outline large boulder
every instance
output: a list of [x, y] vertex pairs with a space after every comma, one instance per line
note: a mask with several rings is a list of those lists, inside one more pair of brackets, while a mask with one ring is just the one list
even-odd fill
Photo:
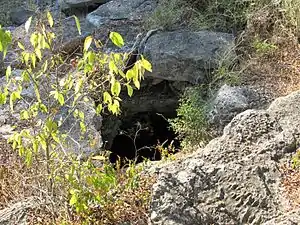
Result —
[[10, 13], [10, 17], [11, 21], [13, 24], [18, 26], [23, 24], [27, 21], [30, 16], [34, 15], [34, 12], [30, 10], [26, 9], [22, 7], [18, 7], [13, 9], [12, 9]]
[[144, 49], [142, 52], [153, 64], [153, 72], [148, 74], [149, 77], [175, 81], [187, 81], [191, 83], [202, 83], [209, 72], [218, 67], [219, 60], [226, 55], [226, 57], [234, 56], [234, 52], [231, 51], [234, 46], [234, 37], [230, 34], [206, 31], [193, 32], [189, 31], [179, 30], [181, 31], [159, 32], [149, 37], [145, 44]]
[[223, 128], [231, 121], [233, 117], [247, 109], [253, 108], [259, 97], [257, 93], [253, 90], [248, 87], [244, 86], [232, 86], [224, 84], [216, 93], [211, 100], [209, 104], [210, 105], [208, 114], [209, 122], [214, 128], [216, 132], [220, 135], [222, 135]]
[[59, 2], [60, 6], [64, 9], [68, 8], [83, 7], [95, 4], [103, 4], [109, 1], [110, 0], [59, 0]]
[[157, 5], [157, 0], [114, 0], [102, 5], [96, 10], [92, 12], [87, 15], [87, 20], [96, 27], [100, 27], [104, 24], [111, 20], [137, 20], [141, 19], [149, 13], [153, 12]]
[[[184, 159], [177, 161], [161, 170], [157, 183], [154, 185], [151, 206], [151, 224], [185, 225], [226, 224], [275, 224], [275, 221], [279, 221], [283, 224], [290, 224], [287, 218], [282, 217], [287, 211], [288, 202], [285, 197], [281, 183], [281, 174], [279, 170], [280, 163], [289, 162], [291, 155], [295, 152], [300, 141], [300, 92], [295, 92], [287, 96], [276, 99], [267, 110], [248, 110], [236, 116], [225, 128], [222, 136], [213, 140], [203, 149]], [[299, 221], [299, 214], [294, 214], [290, 216], [295, 221]]]

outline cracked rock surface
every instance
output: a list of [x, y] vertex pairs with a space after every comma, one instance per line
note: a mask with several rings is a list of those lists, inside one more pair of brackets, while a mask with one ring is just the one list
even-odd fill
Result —
[[[286, 213], [286, 202], [281, 185], [281, 174], [279, 170], [280, 163], [287, 162], [290, 158], [292, 153], [296, 151], [300, 138], [300, 108], [299, 104], [300, 98], [300, 92], [295, 92], [287, 96], [276, 99], [267, 110], [248, 110], [236, 116], [225, 128], [222, 136], [213, 140], [203, 149], [184, 159], [177, 161], [161, 170], [157, 183], [153, 186], [153, 195], [151, 205], [151, 224], [185, 225], [224, 224], [274, 224], [274, 221], [280, 221], [280, 224], [291, 224], [288, 217], [283, 217]], [[295, 213], [289, 216], [295, 221], [299, 221], [299, 214]]]

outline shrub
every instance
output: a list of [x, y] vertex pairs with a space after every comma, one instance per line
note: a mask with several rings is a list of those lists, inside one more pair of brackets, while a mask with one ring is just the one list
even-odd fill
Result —
[[184, 147], [187, 146], [192, 146], [196, 145], [198, 146], [202, 146], [208, 142], [210, 136], [208, 130], [208, 121], [206, 115], [207, 115], [208, 105], [206, 101], [205, 92], [202, 86], [197, 87], [187, 88], [180, 100], [179, 106], [177, 110], [177, 118], [169, 120], [172, 127], [179, 137], [183, 139], [182, 143]]
[[[71, 130], [64, 131], [63, 127], [68, 118], [74, 118], [80, 129], [82, 138], [86, 135], [88, 130], [82, 105], [86, 105], [90, 100], [90, 95], [101, 96], [97, 99], [98, 105], [92, 105], [94, 113], [100, 114], [104, 111], [117, 115], [121, 114], [120, 105], [120, 94], [122, 89], [126, 89], [129, 96], [133, 94], [134, 89], [139, 89], [145, 70], [151, 71], [151, 65], [142, 55], [126, 73], [123, 73], [129, 54], [112, 52], [107, 54], [102, 51], [102, 43], [91, 36], [85, 38], [82, 55], [71, 60], [72, 68], [68, 73], [63, 76], [58, 72], [60, 67], [67, 63], [65, 58], [55, 51], [55, 34], [52, 30], [54, 23], [52, 16], [49, 12], [44, 16], [37, 18], [35, 28], [30, 38], [31, 47], [25, 47], [22, 43], [18, 42], [20, 50], [20, 62], [25, 66], [20, 78], [16, 79], [13, 75], [13, 68], [9, 65], [6, 70], [6, 85], [0, 89], [0, 103], [9, 105], [11, 111], [17, 114], [21, 120], [25, 122], [25, 126], [17, 126], [15, 133], [8, 139], [12, 147], [24, 161], [28, 168], [35, 167], [41, 172], [39, 180], [44, 182], [39, 183], [40, 188], [46, 188], [42, 192], [51, 197], [56, 209], [51, 215], [57, 214], [65, 207], [65, 203], [69, 202], [69, 208], [74, 209], [77, 217], [88, 223], [93, 222], [97, 216], [101, 216], [97, 220], [99, 224], [108, 223], [113, 223], [115, 210], [111, 210], [113, 206], [117, 208], [121, 205], [119, 201], [126, 200], [118, 197], [123, 194], [139, 188], [139, 171], [131, 164], [125, 173], [121, 168], [116, 169], [108, 163], [105, 157], [99, 156], [92, 158], [99, 161], [100, 166], [96, 167], [89, 158], [85, 161], [79, 157], [64, 151], [65, 147], [70, 148], [74, 142], [78, 144], [77, 140], [72, 139], [70, 135]], [[5, 55], [12, 39], [10, 32], [0, 29], [0, 49]], [[122, 47], [124, 43], [121, 35], [115, 32], [111, 32], [108, 38], [118, 47]], [[23, 90], [32, 86], [35, 95], [32, 101], [28, 101], [23, 95]], [[16, 103], [27, 103], [27, 109], [16, 110]], [[32, 22], [30, 17], [24, 26], [28, 33]], [[144, 210], [147, 197], [138, 206], [131, 204]], [[96, 137], [91, 137], [90, 147], [95, 144]], [[58, 113], [68, 108], [66, 115], [62, 116]], [[77, 27], [80, 34], [80, 24], [75, 16]], [[64, 211], [69, 212], [68, 208]]]

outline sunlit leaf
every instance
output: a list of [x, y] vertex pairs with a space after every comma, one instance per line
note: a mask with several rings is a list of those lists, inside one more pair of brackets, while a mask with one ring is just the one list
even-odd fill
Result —
[[147, 71], [152, 72], [152, 66], [150, 62], [145, 59], [143, 59], [142, 58], [141, 63], [144, 69], [145, 68]]
[[88, 36], [88, 38], [87, 36], [84, 42], [84, 51], [88, 51], [89, 48], [93, 40], [92, 36]]
[[128, 96], [130, 96], [130, 98], [133, 94], [133, 88], [128, 84], [126, 85], [127, 89]]
[[25, 49], [24, 45], [20, 42], [18, 42], [18, 47], [24, 51], [25, 51]]
[[111, 95], [107, 92], [104, 92], [103, 95], [103, 99], [104, 103], [109, 104], [107, 103], [112, 103], [112, 99]]
[[50, 12], [48, 10], [47, 15], [48, 22], [51, 28], [52, 26], [53, 28], [54, 23], [53, 18]]
[[112, 84], [111, 89], [111, 93], [115, 96], [119, 96], [119, 95], [121, 91], [121, 86], [120, 82], [116, 81]]
[[11, 75], [12, 71], [11, 66], [9, 65], [6, 70], [6, 81], [8, 82], [9, 79]]
[[25, 30], [28, 34], [30, 26], [31, 25], [32, 17], [33, 16], [29, 17], [30, 18], [26, 21], [25, 26]]
[[110, 37], [110, 39], [116, 46], [121, 47], [124, 45], [124, 42], [122, 37], [119, 33], [115, 32], [110, 32], [109, 39]]
[[81, 27], [79, 19], [74, 15], [73, 17], [74, 17], [76, 25], [79, 35], [81, 35]]

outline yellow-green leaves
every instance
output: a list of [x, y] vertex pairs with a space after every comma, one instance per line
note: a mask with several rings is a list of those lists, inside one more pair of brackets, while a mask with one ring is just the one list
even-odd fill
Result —
[[84, 42], [84, 51], [88, 51], [89, 48], [93, 40], [92, 36], [88, 36], [88, 38], [87, 36]]
[[119, 82], [114, 79], [113, 78], [113, 83], [111, 85], [111, 93], [115, 96], [119, 96], [119, 95], [121, 91], [121, 86], [120, 82]]
[[53, 18], [50, 12], [48, 10], [47, 15], [48, 22], [51, 28], [52, 26], [53, 28], [54, 23]]
[[12, 40], [12, 37], [10, 32], [9, 31], [5, 31], [4, 29], [0, 27], [0, 52], [3, 52], [3, 59], [4, 59], [7, 53], [8, 48]]
[[128, 84], [126, 84], [128, 96], [131, 97], [133, 94], [133, 88]]
[[12, 71], [11, 66], [9, 65], [6, 70], [6, 81], [8, 82], [10, 78]]
[[74, 15], [73, 17], [74, 17], [76, 25], [79, 35], [81, 35], [81, 27], [79, 19]]
[[21, 98], [21, 90], [17, 90], [19, 91], [15, 91], [11, 93], [10, 98], [10, 108], [12, 112], [13, 110], [14, 106], [13, 108], [14, 101], [15, 102], [19, 99]]
[[150, 72], [152, 72], [152, 67], [151, 63], [142, 57], [141, 64], [144, 69]]
[[30, 18], [26, 21], [25, 26], [25, 30], [28, 34], [30, 26], [31, 25], [32, 17], [33, 16], [29, 17]]
[[110, 39], [116, 46], [121, 47], [124, 45], [124, 42], [122, 37], [119, 33], [115, 32], [111, 32], [109, 36]]
[[25, 51], [25, 49], [24, 45], [20, 42], [16, 43], [18, 44], [18, 46], [21, 50]]
[[63, 94], [60, 93], [56, 90], [50, 92], [50, 96], [53, 96], [55, 100], [56, 99], [58, 101], [61, 106], [63, 106], [65, 101], [64, 98]]
[[109, 104], [113, 103], [112, 102], [112, 98], [110, 94], [108, 92], [104, 92], [103, 95], [103, 99], [104, 103]]

